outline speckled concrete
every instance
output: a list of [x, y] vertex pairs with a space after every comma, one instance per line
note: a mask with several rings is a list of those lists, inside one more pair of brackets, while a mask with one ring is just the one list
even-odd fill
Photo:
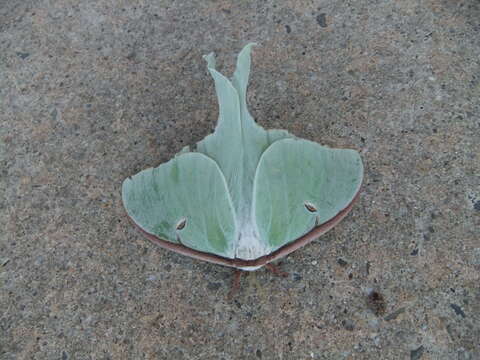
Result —
[[[0, 2], [0, 159], [1, 163], [0, 232], [0, 359], [480, 359], [480, 158], [480, 1], [472, 0], [381, 1], [377, 0], [285, 1], [249, 1], [5, 0]], [[198, 141], [213, 130], [218, 112], [211, 82], [201, 55], [215, 50], [225, 73], [233, 70], [234, 56], [249, 41], [255, 41], [253, 77], [249, 94], [250, 111], [265, 128], [285, 128], [296, 135], [332, 146], [359, 148], [366, 166], [365, 186], [352, 213], [329, 234], [287, 257], [280, 266], [291, 275], [280, 279], [263, 270], [243, 278], [241, 292], [231, 302], [227, 298], [233, 271], [154, 247], [129, 224], [122, 209], [120, 189], [123, 178], [165, 161], [185, 145]]]

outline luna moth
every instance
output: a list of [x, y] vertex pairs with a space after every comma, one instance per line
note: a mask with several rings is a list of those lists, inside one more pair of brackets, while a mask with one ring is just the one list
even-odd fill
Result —
[[363, 167], [359, 152], [349, 149], [333, 149], [308, 140], [298, 138], [284, 130], [266, 130], [257, 124], [248, 110], [246, 96], [251, 60], [252, 42], [239, 53], [233, 77], [229, 79], [216, 70], [214, 53], [204, 56], [208, 70], [213, 78], [219, 105], [219, 118], [214, 132], [191, 147], [185, 147], [169, 161], [154, 168], [148, 168], [125, 180], [122, 187], [122, 198], [127, 214], [146, 237], [162, 247], [195, 258], [244, 270], [255, 270], [300, 248], [330, 229], [346, 216], [358, 196], [363, 176]]

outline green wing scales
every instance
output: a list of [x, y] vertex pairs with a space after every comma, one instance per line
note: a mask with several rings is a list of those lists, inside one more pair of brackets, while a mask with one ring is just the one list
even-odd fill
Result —
[[316, 226], [326, 222], [334, 217], [351, 203], [359, 190], [364, 172], [359, 154], [355, 151], [346, 149], [331, 149], [310, 141], [299, 139], [285, 139], [276, 142], [267, 149], [260, 160], [255, 180], [253, 209], [260, 237], [267, 240], [272, 252], [306, 234]]
[[198, 251], [220, 254], [224, 257], [233, 258], [235, 249], [233, 240], [236, 236], [236, 229], [234, 211], [225, 179], [216, 163], [205, 155], [198, 153], [186, 153], [175, 157], [170, 161], [155, 168], [146, 169], [124, 181], [122, 191], [123, 202], [128, 214], [138, 226], [148, 233], [155, 235], [164, 240], [183, 245]]

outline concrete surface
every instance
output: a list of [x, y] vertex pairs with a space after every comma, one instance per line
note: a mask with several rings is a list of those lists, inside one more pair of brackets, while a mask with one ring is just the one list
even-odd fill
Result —
[[[0, 0], [1, 213], [0, 256], [0, 359], [480, 359], [480, 186], [479, 173], [480, 107], [480, 1], [472, 0], [381, 1], [377, 0], [213, 1], [120, 0], [50, 1]], [[212, 131], [218, 114], [212, 84], [200, 55], [215, 51], [224, 72], [232, 71], [235, 54], [249, 41], [257, 41], [249, 100], [252, 113], [266, 128], [286, 128], [292, 133], [327, 145], [360, 149], [366, 166], [365, 186], [353, 212], [333, 231], [285, 259], [280, 266], [291, 275], [280, 279], [263, 270], [243, 278], [241, 291], [232, 302], [227, 299], [233, 271], [191, 259], [152, 246], [126, 221], [119, 191], [124, 177], [166, 161], [183, 146], [198, 141]]]

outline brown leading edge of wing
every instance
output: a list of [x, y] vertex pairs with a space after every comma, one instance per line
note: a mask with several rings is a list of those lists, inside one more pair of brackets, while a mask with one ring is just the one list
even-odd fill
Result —
[[217, 264], [248, 270], [249, 266], [253, 270], [275, 260], [285, 256], [303, 246], [309, 243], [331, 229], [345, 217], [349, 213], [358, 197], [360, 192], [360, 187], [358, 192], [350, 203], [334, 217], [328, 221], [316, 227], [306, 234], [294, 241], [278, 249], [272, 253], [253, 260], [245, 260], [236, 258], [232, 259], [191, 249], [182, 245], [169, 242], [161, 239], [154, 235], [147, 232], [141, 228], [127, 215], [134, 224], [147, 239], [163, 248], [168, 249], [187, 256]]

